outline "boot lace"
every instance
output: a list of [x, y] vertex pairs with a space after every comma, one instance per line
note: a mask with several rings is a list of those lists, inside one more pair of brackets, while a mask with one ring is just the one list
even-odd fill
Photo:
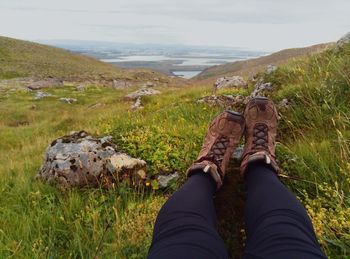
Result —
[[268, 127], [267, 125], [262, 123], [259, 123], [255, 125], [253, 129], [253, 149], [256, 150], [268, 150]]
[[215, 158], [215, 159], [217, 162], [221, 162], [223, 159], [227, 148], [229, 144], [229, 140], [227, 137], [223, 136], [219, 138], [218, 138], [212, 147], [210, 152], [208, 156]]

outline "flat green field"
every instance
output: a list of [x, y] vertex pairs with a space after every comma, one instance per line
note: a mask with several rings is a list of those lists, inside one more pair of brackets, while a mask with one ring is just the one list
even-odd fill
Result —
[[[158, 211], [167, 198], [185, 179], [184, 172], [198, 152], [208, 123], [222, 109], [195, 103], [196, 98], [210, 94], [210, 86], [195, 86], [187, 88], [175, 88], [161, 89], [162, 95], [144, 98], [144, 109], [135, 111], [129, 109], [131, 104], [122, 100], [125, 91], [89, 86], [86, 91], [80, 92], [69, 86], [46, 90], [54, 96], [34, 101], [34, 93], [23, 90], [0, 90], [0, 258], [122, 258], [145, 258], [151, 239], [153, 224]], [[328, 51], [303, 61], [280, 68], [271, 74], [262, 76], [277, 86], [271, 97], [277, 103], [284, 98], [292, 99], [292, 108], [280, 110], [280, 118], [277, 154], [283, 169], [283, 180], [305, 205], [312, 219], [321, 245], [330, 258], [350, 258], [350, 94], [350, 46], [337, 53]], [[46, 147], [53, 139], [77, 130], [85, 130], [94, 135], [111, 135], [122, 150], [147, 161], [150, 176], [155, 175], [160, 171], [170, 172], [177, 171], [182, 175], [181, 179], [166, 190], [158, 190], [155, 182], [144, 190], [135, 190], [123, 184], [112, 190], [73, 190], [61, 192], [34, 179], [41, 165]], [[78, 99], [77, 103], [67, 104], [58, 101], [58, 97], [72, 97]], [[252, 84], [249, 89], [239, 93], [246, 95], [252, 89]], [[91, 109], [97, 102], [101, 105]]]

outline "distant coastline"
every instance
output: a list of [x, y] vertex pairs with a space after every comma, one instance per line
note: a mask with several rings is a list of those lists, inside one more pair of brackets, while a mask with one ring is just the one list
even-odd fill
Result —
[[[101, 59], [101, 61], [113, 64], [125, 68], [146, 68], [154, 70], [160, 72], [164, 73], [170, 76], [179, 76], [184, 78], [189, 79], [195, 76], [207, 68], [215, 65], [219, 65], [240, 60], [243, 60], [247, 58], [246, 56], [229, 56], [227, 57], [222, 55], [214, 56], [200, 55], [196, 56], [196, 54], [190, 53], [187, 55], [174, 56], [170, 55], [167, 56], [163, 55], [139, 55], [121, 56], [118, 58], [112, 57], [114, 58]], [[255, 56], [251, 56], [248, 58], [257, 57]]]
[[129, 69], [140, 68], [145, 68], [160, 72], [170, 76], [177, 76], [189, 79], [195, 76], [207, 68], [217, 65], [264, 56], [268, 52], [246, 50], [238, 48], [214, 47], [177, 45], [145, 44], [127, 44], [121, 43], [99, 42], [71, 41], [53, 41], [44, 43], [59, 47], [64, 48], [77, 53], [91, 56], [100, 60], [120, 67]]

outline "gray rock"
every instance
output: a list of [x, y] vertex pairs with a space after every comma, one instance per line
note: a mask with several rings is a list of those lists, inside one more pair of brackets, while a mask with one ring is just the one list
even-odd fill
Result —
[[157, 86], [155, 84], [151, 82], [147, 82], [145, 85], [146, 87], [150, 87]]
[[196, 103], [203, 103], [207, 104], [211, 106], [219, 106], [225, 108], [229, 108], [234, 106], [235, 105], [241, 104], [243, 103], [245, 99], [243, 96], [239, 95], [235, 96], [231, 95], [212, 95], [210, 96], [206, 96], [201, 98], [196, 101]]
[[84, 85], [79, 85], [77, 86], [76, 87], [76, 91], [82, 92], [86, 90], [87, 87]]
[[232, 154], [231, 158], [238, 160], [240, 160], [243, 154], [244, 149], [244, 145], [240, 145], [242, 146], [237, 147]]
[[269, 74], [270, 74], [277, 70], [278, 67], [274, 65], [271, 64], [267, 66], [266, 73]]
[[338, 50], [342, 48], [346, 45], [350, 43], [350, 32], [349, 32], [340, 39], [338, 41], [336, 45], [336, 49]]
[[254, 89], [252, 93], [250, 94], [250, 98], [253, 98], [259, 96], [264, 96], [266, 92], [271, 91], [275, 88], [274, 87], [272, 83], [265, 83], [261, 81], [259, 81], [254, 87]]
[[157, 86], [152, 82], [149, 81], [147, 82], [142, 86], [145, 88]]
[[247, 84], [243, 78], [239, 76], [233, 76], [231, 77], [226, 77], [218, 78], [216, 82], [214, 84], [214, 91], [215, 91], [222, 88], [247, 88], [248, 85]]
[[12, 79], [8, 79], [0, 80], [0, 89], [7, 89], [12, 88], [21, 89], [23, 88], [29, 91], [33, 91], [30, 89], [26, 87], [36, 81], [38, 81], [32, 78], [14, 78]]
[[143, 108], [142, 105], [141, 101], [141, 97], [138, 97], [135, 102], [131, 107], [131, 109], [135, 110], [133, 109], [139, 109]]
[[44, 99], [42, 98], [47, 97], [52, 96], [52, 94], [43, 92], [41, 91], [39, 91], [35, 93], [35, 97], [34, 98], [35, 100]]
[[71, 104], [77, 102], [77, 99], [73, 98], [59, 98], [60, 101], [66, 103]]
[[282, 108], [288, 108], [292, 105], [291, 104], [289, 100], [285, 98], [286, 99], [284, 99], [279, 103], [279, 107]]
[[142, 184], [146, 178], [146, 162], [142, 160], [134, 158], [124, 153], [119, 152], [116, 145], [112, 143], [110, 135], [99, 139], [92, 137], [84, 131], [80, 131], [64, 136], [53, 141], [46, 151], [43, 164], [36, 178], [42, 181], [56, 186], [61, 189], [65, 189], [73, 187], [94, 187], [113, 188], [117, 182], [127, 180], [136, 185]]
[[157, 177], [158, 183], [159, 181], [159, 186], [160, 188], [164, 188], [168, 187], [168, 186], [171, 181], [175, 181], [175, 180], [179, 179], [180, 176], [179, 175], [176, 171], [175, 173], [167, 175], [160, 175]]
[[132, 83], [124, 80], [113, 80], [112, 83], [112, 87], [115, 89], [123, 89], [128, 88], [132, 86]]
[[153, 89], [146, 88], [142, 88], [125, 96], [124, 100], [137, 100], [139, 97], [151, 95], [155, 95], [160, 94], [160, 91]]
[[58, 87], [63, 87], [64, 85], [62, 80], [51, 78], [53, 79], [47, 79], [43, 80], [35, 81], [32, 82], [27, 85], [27, 88], [33, 90], [37, 90], [45, 88]]

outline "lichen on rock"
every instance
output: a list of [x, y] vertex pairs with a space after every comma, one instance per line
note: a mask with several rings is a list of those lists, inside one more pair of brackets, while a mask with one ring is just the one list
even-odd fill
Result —
[[124, 97], [125, 100], [136, 100], [140, 97], [144, 96], [155, 95], [160, 94], [160, 91], [150, 88], [142, 88], [138, 90], [129, 94]]
[[128, 180], [135, 186], [142, 185], [146, 177], [146, 162], [139, 159], [133, 158], [127, 154], [118, 151], [117, 146], [112, 142], [112, 138], [108, 136], [100, 138], [94, 138], [84, 131], [80, 131], [64, 136], [53, 141], [47, 149], [42, 167], [36, 177], [44, 182], [55, 185], [61, 189], [65, 189], [73, 187], [96, 187], [111, 188], [117, 183], [124, 180]]
[[214, 84], [214, 91], [224, 88], [247, 88], [248, 85], [244, 79], [240, 76], [235, 76], [229, 77], [225, 76], [225, 77], [218, 78]]

